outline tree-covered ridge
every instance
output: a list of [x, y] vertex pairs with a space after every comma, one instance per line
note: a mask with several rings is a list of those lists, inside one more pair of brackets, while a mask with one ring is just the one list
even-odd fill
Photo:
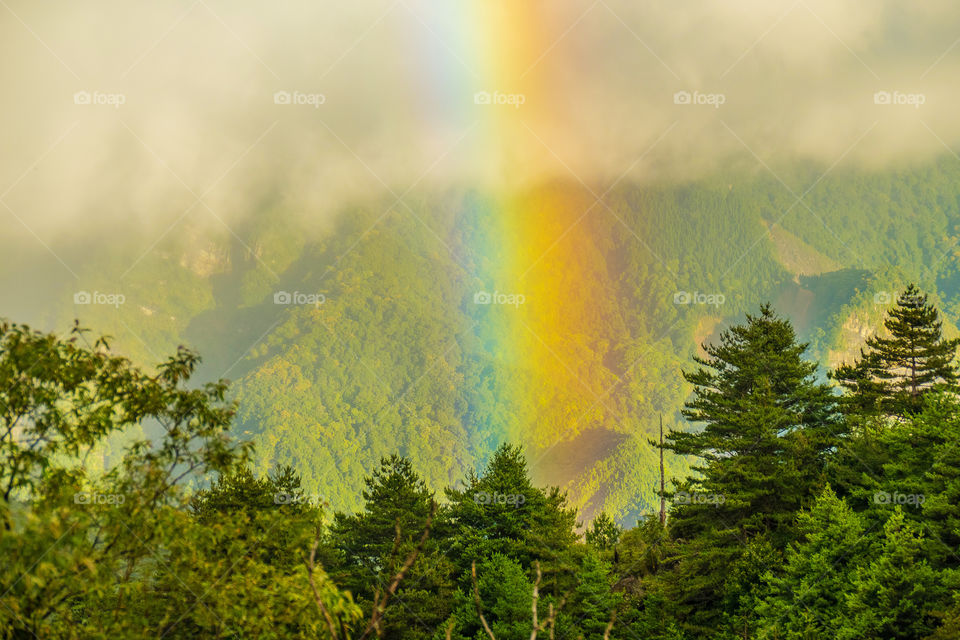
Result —
[[[235, 226], [236, 237], [190, 227], [187, 240], [172, 234], [150, 251], [152, 235], [92, 252], [80, 284], [89, 291], [122, 289], [128, 300], [119, 309], [94, 305], [64, 309], [61, 320], [80, 314], [86, 323], [101, 327], [139, 361], [153, 361], [184, 343], [201, 347], [206, 357], [202, 375], [234, 379], [233, 394], [241, 401], [235, 433], [258, 441], [257, 472], [290, 463], [302, 474], [305, 488], [345, 510], [362, 504], [352, 478], [374, 469], [380, 458], [399, 452], [415, 463], [430, 488], [438, 491], [486, 462], [503, 439], [525, 446], [537, 481], [564, 485], [575, 504], [590, 514], [604, 510], [630, 521], [652, 506], [657, 454], [646, 442], [662, 413], [669, 428], [682, 425], [681, 405], [692, 387], [673, 373], [718, 332], [768, 300], [789, 317], [814, 356], [830, 367], [855, 356], [867, 333], [880, 326], [888, 295], [915, 278], [944, 312], [944, 334], [953, 338], [960, 313], [960, 288], [953, 251], [960, 217], [956, 195], [960, 164], [948, 158], [918, 170], [875, 174], [836, 168], [821, 179], [822, 167], [773, 167], [795, 193], [809, 192], [801, 205], [778, 180], [766, 174], [721, 176], [689, 185], [618, 185], [565, 237], [561, 232], [593, 202], [581, 186], [550, 182], [517, 197], [540, 236], [530, 242], [538, 251], [560, 241], [528, 278], [567, 267], [596, 285], [568, 292], [578, 305], [535, 306], [540, 291], [531, 283], [530, 303], [517, 311], [473, 304], [474, 293], [496, 287], [523, 289], [523, 283], [498, 283], [496, 275], [522, 238], [503, 238], [495, 199], [479, 191], [410, 193], [404, 205], [377, 199], [342, 212], [322, 234], [309, 232], [289, 214], [267, 202], [261, 215]], [[774, 223], [842, 267], [839, 271], [809, 276], [793, 274], [779, 260], [769, 229]], [[558, 373], [552, 381], [512, 350], [507, 335], [531, 336], [531, 331], [544, 339], [534, 356]], [[324, 295], [318, 306], [273, 304], [277, 291]], [[723, 305], [674, 303], [683, 294], [723, 294]], [[565, 316], [559, 327], [590, 327], [590, 331], [551, 330], [536, 314]], [[683, 474], [688, 461], [668, 454], [668, 469]], [[103, 273], [123, 273], [121, 283], [103, 282]], [[55, 297], [70, 301], [73, 291]]]
[[[183, 349], [150, 373], [111, 353], [108, 343], [77, 329], [66, 339], [6, 323], [0, 326], [0, 549], [0, 636], [5, 637], [81, 638], [138, 637], [506, 639], [510, 638], [801, 638], [956, 639], [960, 621], [960, 404], [955, 343], [939, 334], [939, 311], [912, 285], [887, 313], [890, 335], [863, 356], [876, 383], [829, 387], [789, 323], [766, 305], [722, 333], [683, 375], [695, 389], [683, 412], [700, 430], [667, 432], [663, 447], [695, 459], [691, 474], [672, 479], [665, 519], [649, 512], [634, 528], [623, 529], [604, 513], [583, 526], [565, 491], [535, 484], [522, 448], [502, 443], [484, 466], [439, 493], [430, 489], [414, 463], [399, 455], [384, 456], [371, 474], [357, 476], [362, 502], [357, 510], [335, 510], [305, 491], [298, 472], [287, 466], [260, 473], [251, 470], [251, 446], [227, 436], [237, 407], [225, 401], [226, 383], [191, 385], [198, 357]], [[111, 436], [134, 429], [118, 463], [107, 468], [87, 463]], [[917, 360], [931, 365], [936, 374], [922, 385], [896, 384], [920, 378], [901, 364]]]

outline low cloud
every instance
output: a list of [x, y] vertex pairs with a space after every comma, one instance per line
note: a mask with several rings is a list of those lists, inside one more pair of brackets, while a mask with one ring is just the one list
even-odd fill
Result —
[[799, 159], [874, 167], [918, 161], [947, 152], [960, 138], [957, 120], [960, 6], [943, 1], [912, 5], [837, 0], [650, 3], [604, 0], [595, 4], [494, 0], [441, 3], [411, 0], [333, 6], [296, 0], [283, 3], [220, 1], [134, 3], [109, 1], [34, 3], [18, 0], [0, 8], [3, 143], [0, 147], [0, 192], [11, 227], [52, 242], [73, 227], [132, 220], [167, 228], [183, 218], [222, 226], [270, 205], [322, 221], [345, 202], [390, 191], [399, 196], [412, 187], [464, 184], [495, 188], [558, 175], [603, 185], [618, 179], [693, 179], [730, 165], [755, 168]]

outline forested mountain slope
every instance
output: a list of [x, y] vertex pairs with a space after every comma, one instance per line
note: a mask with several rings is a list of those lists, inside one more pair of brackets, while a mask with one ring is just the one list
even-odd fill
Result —
[[[683, 186], [620, 184], [597, 200], [604, 190], [569, 182], [548, 182], [506, 198], [467, 188], [416, 192], [398, 202], [388, 197], [346, 207], [319, 232], [277, 202], [266, 202], [255, 219], [231, 222], [231, 231], [186, 218], [165, 235], [143, 226], [109, 234], [65, 239], [55, 249], [78, 264], [78, 281], [51, 276], [44, 257], [22, 248], [4, 252], [0, 270], [31, 266], [39, 293], [29, 301], [17, 296], [17, 279], [0, 279], [0, 292], [12, 307], [3, 313], [53, 328], [64, 328], [74, 316], [113, 335], [119, 348], [146, 362], [184, 342], [205, 354], [203, 378], [223, 376], [235, 381], [239, 432], [256, 440], [260, 471], [289, 462], [302, 473], [305, 489], [346, 510], [359, 505], [355, 482], [383, 456], [399, 451], [410, 458], [434, 487], [450, 484], [484, 463], [502, 441], [523, 443], [537, 480], [564, 486], [587, 515], [600, 508], [629, 521], [653, 506], [657, 473], [656, 453], [646, 440], [655, 433], [659, 413], [668, 429], [681, 423], [678, 411], [689, 390], [679, 374], [700, 338], [712, 340], [723, 326], [767, 300], [792, 319], [817, 356], [838, 363], [870, 332], [899, 287], [910, 278], [932, 293], [950, 323], [960, 318], [960, 283], [954, 246], [960, 233], [960, 162], [950, 157], [917, 170], [873, 173], [818, 167], [777, 168], [777, 173], [733, 174]], [[123, 304], [73, 304], [76, 291], [123, 293]], [[671, 459], [668, 474], [686, 470], [683, 459]], [[478, 293], [502, 296], [485, 305]]]

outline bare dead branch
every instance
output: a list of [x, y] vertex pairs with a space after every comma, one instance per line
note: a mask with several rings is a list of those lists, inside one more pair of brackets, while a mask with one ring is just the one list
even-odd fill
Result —
[[495, 636], [488, 624], [482, 612], [481, 602], [478, 588], [476, 570], [476, 563], [472, 561], [471, 570], [471, 576], [473, 587], [475, 603], [479, 618], [484, 629], [490, 640], [496, 640]]
[[314, 578], [316, 552], [319, 544], [320, 534], [319, 529], [313, 543], [307, 563], [308, 577], [311, 588], [318, 608], [323, 616], [329, 632], [333, 640], [338, 640], [339, 638], [333, 619], [323, 603]]
[[532, 594], [532, 630], [530, 640], [536, 640], [538, 632], [542, 630], [542, 628], [538, 623], [538, 610], [539, 588], [542, 576], [542, 574], [539, 561], [535, 561], [536, 575], [533, 587]]
[[616, 617], [616, 610], [614, 609], [611, 613], [611, 617], [609, 622], [606, 628], [603, 636], [603, 640], [609, 640], [611, 632], [615, 623]]
[[549, 631], [549, 636], [550, 640], [554, 640], [555, 634], [555, 620], [557, 615], [564, 605], [570, 593], [569, 592], [563, 596], [555, 609], [553, 603], [550, 603], [548, 609], [549, 615], [546, 626]]
[[[387, 589], [377, 598], [372, 611], [370, 621], [359, 640], [366, 640], [372, 633], [376, 633], [379, 638], [382, 634], [380, 623], [390, 597], [394, 595], [405, 575], [416, 561], [423, 549], [429, 536], [433, 521], [437, 508], [436, 502], [432, 502], [431, 509], [426, 521], [422, 535], [416, 547], [407, 557], [403, 564], [390, 582]], [[397, 537], [393, 548], [398, 549], [400, 542], [400, 531], [399, 524], [396, 525]]]

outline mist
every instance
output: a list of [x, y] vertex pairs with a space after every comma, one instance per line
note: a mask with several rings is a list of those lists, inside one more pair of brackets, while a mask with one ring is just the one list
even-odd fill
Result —
[[[871, 3], [869, 12], [853, 0], [638, 3], [615, 0], [586, 3], [470, 1], [458, 5], [412, 0], [351, 5], [305, 2], [135, 2], [105, 1], [35, 3], [17, 0], [0, 5], [2, 145], [0, 149], [0, 214], [6, 218], [3, 236], [38, 248], [125, 222], [167, 231], [185, 224], [228, 228], [266, 203], [322, 225], [347, 202], [374, 194], [400, 197], [413, 188], [461, 184], [496, 190], [555, 176], [603, 187], [619, 180], [695, 180], [725, 166], [776, 172], [777, 164], [804, 159], [828, 169], [845, 164], [873, 168], [916, 162], [949, 152], [960, 134], [957, 118], [960, 6], [944, 1], [905, 6], [894, 2]], [[523, 104], [475, 104], [478, 90], [523, 95]]]

